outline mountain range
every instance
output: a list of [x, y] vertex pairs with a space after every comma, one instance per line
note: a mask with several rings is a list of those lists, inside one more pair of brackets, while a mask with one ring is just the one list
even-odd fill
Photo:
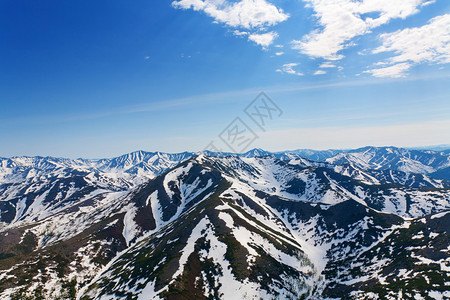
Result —
[[254, 149], [242, 154], [185, 152], [177, 154], [138, 151], [115, 158], [94, 160], [45, 157], [24, 157], [0, 158], [0, 299], [335, 299], [442, 299], [449, 297], [450, 273], [450, 155], [448, 151], [419, 150], [390, 147], [365, 147], [352, 150], [301, 150], [274, 152]]

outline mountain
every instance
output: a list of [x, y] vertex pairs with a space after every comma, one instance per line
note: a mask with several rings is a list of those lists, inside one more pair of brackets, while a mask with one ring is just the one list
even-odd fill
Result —
[[[438, 148], [434, 147], [421, 149], [411, 149], [391, 147], [374, 147], [370, 146], [357, 149], [343, 150], [313, 150], [303, 149], [290, 151], [274, 152], [270, 152], [259, 149], [253, 149], [237, 156], [247, 157], [272, 156], [282, 160], [291, 161], [300, 161], [304, 164], [317, 165], [323, 165], [327, 163], [331, 165], [348, 166], [353, 169], [357, 169], [362, 172], [385, 171], [396, 171], [405, 173], [407, 177], [411, 174], [418, 174], [427, 176], [419, 178], [421, 176], [409, 180], [413, 181], [416, 179], [423, 182], [437, 180], [446, 180], [450, 181], [450, 150], [445, 150], [443, 146]], [[382, 175], [386, 179], [391, 176], [391, 182], [396, 182], [395, 175], [390, 176]]]
[[92, 160], [80, 159], [72, 160], [63, 158], [43, 157], [17, 157], [6, 159], [0, 159], [0, 228], [6, 223], [23, 223], [39, 221], [50, 215], [57, 213], [66, 209], [81, 201], [87, 201], [98, 195], [127, 191], [145, 182], [166, 170], [179, 164], [193, 155], [189, 153], [171, 154], [138, 151], [111, 159]]
[[430, 150], [438, 152], [444, 152], [448, 153], [450, 150], [450, 144], [443, 144], [441, 145], [429, 146], [421, 147], [417, 147], [409, 148], [407, 149], [416, 150]]
[[315, 161], [324, 161], [329, 158], [333, 157], [341, 153], [343, 153], [347, 151], [345, 150], [332, 150], [334, 149], [326, 150], [321, 150], [301, 149], [297, 149], [299, 150], [288, 151], [276, 152], [275, 155], [290, 155], [304, 158], [309, 159]]
[[296, 158], [289, 153], [280, 158], [260, 152], [241, 156], [212, 155], [158, 156], [164, 166], [153, 165], [156, 175], [143, 169], [141, 173], [126, 172], [135, 166], [147, 164], [159, 154], [149, 155], [137, 152], [114, 160], [82, 160], [72, 161], [38, 158], [19, 163], [20, 159], [13, 159], [2, 165], [1, 203], [2, 223], [0, 230], [0, 298], [23, 299], [100, 299], [116, 298], [131, 299], [252, 299], [256, 298], [299, 299], [352, 298], [356, 299], [383, 298], [411, 298], [448, 297], [449, 269], [450, 190], [444, 181], [429, 181], [441, 187], [414, 185], [411, 180], [425, 180], [418, 175], [395, 171], [356, 167], [346, 163], [341, 165]]
[[137, 151], [114, 158], [94, 160], [92, 159], [72, 159], [48, 157], [24, 157], [0, 158], [0, 178], [1, 182], [20, 182], [25, 179], [27, 175], [30, 177], [67, 168], [79, 171], [90, 172], [99, 172], [106, 176], [110, 175], [113, 178], [120, 178], [128, 181], [132, 181], [141, 176], [152, 178], [166, 170], [195, 155], [194, 153], [186, 152], [175, 154], [156, 152], [151, 152]]
[[[87, 200], [98, 194], [113, 193], [133, 189], [169, 169], [198, 154], [190, 152], [175, 154], [137, 151], [116, 158], [95, 160], [45, 157], [17, 157], [0, 159], [0, 228], [7, 224], [41, 220], [48, 215], [62, 210], [81, 200]], [[242, 158], [271, 157], [284, 161], [291, 165], [328, 168], [338, 173], [369, 185], [386, 184], [435, 189], [449, 188], [450, 182], [442, 179], [450, 178], [448, 162], [450, 156], [440, 152], [411, 150], [388, 147], [380, 148], [368, 147], [339, 153], [323, 162], [300, 157], [299, 151], [272, 153], [258, 148], [237, 156]], [[205, 153], [209, 156], [218, 157], [228, 157], [229, 153]], [[327, 154], [335, 154], [331, 149]], [[411, 169], [420, 173], [411, 173]]]
[[147, 176], [153, 177], [160, 174], [168, 169], [193, 156], [195, 153], [186, 152], [175, 154], [156, 152], [151, 152], [138, 151], [123, 155], [116, 158], [99, 160], [95, 162], [95, 167], [104, 172], [124, 172], [130, 174], [147, 174]]
[[[200, 152], [186, 152], [173, 154], [158, 152], [135, 151], [115, 158], [107, 159], [72, 159], [48, 157], [26, 157], [0, 158], [0, 182], [21, 182], [27, 175], [31, 177], [51, 171], [64, 168], [74, 169], [79, 171], [98, 172], [115, 179], [119, 178], [131, 183], [152, 178], [173, 167], [187, 159], [200, 154]], [[409, 173], [426, 174], [432, 174], [450, 167], [450, 153], [427, 150], [413, 150], [391, 147], [366, 147], [361, 149], [345, 150], [300, 150], [276, 152], [271, 152], [256, 148], [241, 154], [225, 153], [227, 152], [217, 153], [205, 151], [204, 155], [219, 157], [231, 156], [250, 157], [272, 156], [282, 160], [295, 162], [295, 161], [312, 165], [324, 165], [324, 163], [339, 165], [350, 164], [353, 168], [377, 170], [394, 170]], [[433, 178], [450, 180], [450, 177], [442, 178], [435, 177]]]
[[439, 170], [450, 166], [450, 157], [448, 153], [431, 151], [429, 150], [424, 151], [420, 150], [411, 150], [402, 148], [388, 147], [363, 147], [365, 148], [356, 149], [341, 153], [327, 159], [326, 162], [339, 165], [348, 164], [361, 168], [367, 169], [384, 170], [395, 170], [409, 173], [430, 174]]

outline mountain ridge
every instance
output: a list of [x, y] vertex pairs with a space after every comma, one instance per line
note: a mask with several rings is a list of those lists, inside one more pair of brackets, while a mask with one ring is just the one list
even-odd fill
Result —
[[[189, 298], [255, 299], [261, 297], [324, 299], [328, 297], [367, 299], [366, 295], [375, 294], [382, 298], [398, 296], [402, 293], [426, 297], [433, 292], [445, 295], [449, 275], [448, 234], [445, 224], [450, 216], [450, 186], [420, 174], [409, 174], [401, 171], [365, 169], [349, 164], [340, 165], [314, 161], [284, 152], [279, 158], [272, 156], [229, 156], [198, 154], [178, 162], [162, 154], [154, 158], [166, 158], [158, 175], [118, 172], [117, 164], [106, 164], [105, 170], [41, 164], [42, 169], [35, 173], [26, 168], [17, 170], [20, 180], [0, 181], [0, 266], [0, 297], [32, 297], [72, 299], [128, 298], [137, 299], [178, 299], [184, 295]], [[404, 258], [411, 272], [406, 275], [396, 256]], [[120, 159], [128, 171], [130, 155]], [[429, 283], [417, 282], [416, 276], [427, 276]], [[140, 164], [146, 155], [140, 153], [134, 156]], [[400, 274], [401, 290], [394, 274]]]

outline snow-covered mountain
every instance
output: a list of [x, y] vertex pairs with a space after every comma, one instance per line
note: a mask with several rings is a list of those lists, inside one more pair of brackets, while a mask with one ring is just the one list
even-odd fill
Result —
[[[49, 172], [67, 169], [79, 171], [100, 173], [112, 179], [120, 179], [132, 183], [140, 183], [144, 180], [152, 178], [173, 167], [185, 160], [201, 153], [199, 152], [186, 152], [174, 154], [155, 152], [138, 151], [109, 159], [72, 159], [48, 157], [26, 157], [0, 158], [0, 183], [22, 182], [26, 179], [48, 174]], [[354, 168], [376, 170], [395, 170], [407, 173], [429, 174], [433, 177], [434, 173], [448, 173], [450, 166], [450, 153], [445, 151], [439, 152], [428, 150], [411, 150], [403, 148], [387, 147], [367, 147], [353, 150], [300, 150], [276, 152], [271, 152], [260, 149], [253, 149], [245, 153], [240, 154], [204, 152], [208, 156], [222, 157], [227, 156], [237, 156], [249, 158], [253, 157], [270, 156], [286, 161], [299, 162], [314, 165], [326, 163], [336, 165], [350, 165]], [[433, 178], [450, 180], [450, 177], [435, 177]]]
[[119, 178], [131, 182], [135, 179], [141, 177], [152, 178], [166, 170], [195, 155], [194, 153], [187, 152], [175, 154], [171, 154], [158, 152], [151, 152], [137, 151], [110, 159], [101, 159], [97, 160], [56, 158], [52, 157], [24, 157], [0, 158], [0, 182], [21, 182], [27, 178], [35, 177], [39, 175], [61, 170], [67, 168], [79, 171], [101, 173], [112, 178]]
[[[139, 151], [113, 159], [98, 160], [41, 158], [20, 158], [2, 159], [0, 165], [0, 298], [22, 299], [26, 297], [50, 299], [201, 299], [205, 298], [220, 299], [366, 299], [450, 297], [448, 290], [450, 267], [449, 242], [450, 216], [450, 186], [447, 181], [433, 179], [426, 175], [381, 168], [370, 168], [376, 161], [368, 159], [365, 166], [344, 160], [340, 166], [333, 160], [318, 162], [290, 152], [272, 153], [257, 149], [241, 155], [183, 153], [175, 155]], [[430, 165], [441, 158], [427, 160]], [[399, 150], [397, 155], [407, 155]]]
[[243, 157], [272, 156], [282, 160], [301, 160], [304, 164], [307, 160], [312, 164], [323, 163], [327, 163], [340, 166], [347, 165], [354, 169], [358, 169], [362, 171], [370, 171], [379, 170], [384, 171], [388, 170], [393, 171], [399, 171], [408, 174], [418, 174], [427, 175], [426, 182], [429, 178], [450, 180], [450, 150], [441, 147], [439, 151], [426, 149], [421, 150], [417, 149], [413, 149], [390, 147], [370, 147], [372, 146], [357, 149], [345, 150], [313, 150], [303, 149], [291, 151], [274, 152], [270, 152], [259, 149], [254, 149], [239, 155]]
[[427, 150], [411, 150], [402, 148], [388, 147], [367, 147], [342, 153], [326, 159], [327, 162], [340, 165], [345, 164], [349, 164], [368, 169], [385, 170], [396, 170], [411, 173], [429, 174], [450, 166], [450, 156], [446, 153]]

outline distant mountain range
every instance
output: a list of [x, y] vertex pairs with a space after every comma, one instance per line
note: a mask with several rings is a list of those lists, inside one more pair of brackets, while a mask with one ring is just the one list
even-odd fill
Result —
[[0, 158], [0, 298], [11, 299], [351, 299], [443, 299], [450, 296], [448, 285], [450, 281], [450, 154], [445, 151], [418, 150], [389, 147], [366, 147], [352, 150], [299, 150], [274, 153], [256, 149], [240, 154], [206, 152], [173, 154], [138, 151], [115, 158], [94, 160], [45, 157]]
[[[270, 156], [286, 161], [307, 159], [317, 162], [324, 162], [334, 164], [349, 164], [355, 167], [369, 169], [402, 171], [407, 173], [428, 174], [433, 178], [450, 180], [450, 177], [443, 177], [436, 173], [444, 174], [449, 172], [450, 162], [450, 149], [446, 151], [418, 150], [412, 150], [404, 148], [388, 147], [366, 147], [352, 150], [299, 150], [276, 152], [271, 152], [260, 149], [254, 149], [241, 154], [222, 152], [217, 153], [206, 151], [205, 155], [218, 157], [231, 156], [247, 157]], [[49, 157], [24, 157], [0, 158], [0, 180], [11, 180], [15, 174], [19, 174], [19, 178], [29, 170], [47, 172], [45, 171], [60, 169], [64, 167], [81, 171], [97, 171], [107, 174], [118, 174], [129, 179], [133, 177], [142, 177], [152, 178], [168, 169], [189, 158], [201, 154], [201, 152], [186, 152], [174, 154], [154, 152], [137, 151], [114, 158], [108, 159], [72, 159]]]

